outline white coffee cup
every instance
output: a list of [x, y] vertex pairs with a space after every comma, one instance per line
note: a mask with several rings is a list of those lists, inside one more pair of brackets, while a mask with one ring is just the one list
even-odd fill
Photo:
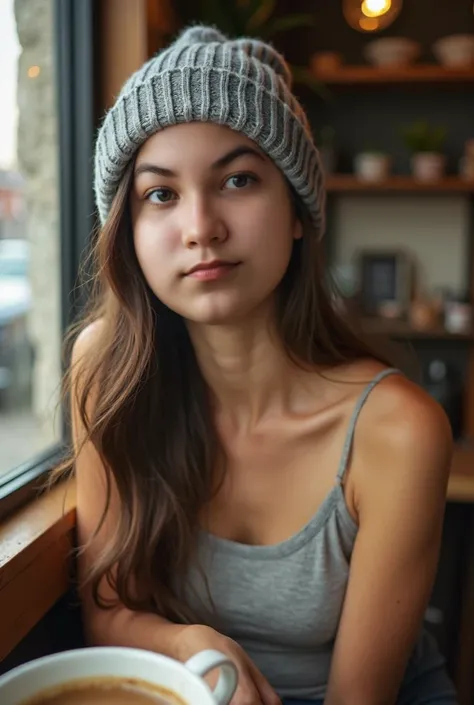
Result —
[[[186, 705], [228, 705], [236, 689], [238, 677], [236, 668], [232, 661], [222, 653], [212, 650], [206, 650], [198, 653], [184, 664], [173, 659], [144, 650], [118, 647], [92, 647], [68, 651], [40, 658], [17, 667], [0, 677], [0, 705], [22, 705], [25, 701], [53, 688], [64, 686], [73, 681], [100, 678], [126, 678], [139, 679], [152, 686], [171, 691], [182, 699]], [[216, 687], [213, 692], [202, 678], [214, 668], [220, 668], [220, 673]]]

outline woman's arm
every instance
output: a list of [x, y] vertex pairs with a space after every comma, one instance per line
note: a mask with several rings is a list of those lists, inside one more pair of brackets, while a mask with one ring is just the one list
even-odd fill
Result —
[[441, 408], [420, 390], [403, 378], [387, 380], [374, 390], [362, 413], [356, 435], [350, 472], [360, 526], [351, 562], [349, 582], [336, 641], [326, 701], [327, 705], [391, 705], [395, 702], [408, 659], [417, 637], [431, 592], [437, 567], [452, 447], [450, 426]]
[[[75, 343], [72, 356], [71, 407], [73, 443], [78, 455], [75, 467], [77, 494], [77, 529], [79, 546], [89, 545], [87, 549], [78, 556], [78, 577], [81, 586], [89, 568], [106, 545], [113, 533], [119, 508], [118, 494], [113, 482], [111, 488], [111, 503], [104, 523], [96, 538], [91, 539], [98, 525], [106, 503], [106, 480], [104, 467], [91, 441], [80, 447], [85, 432], [79, 415], [77, 401], [82, 389], [82, 373], [88, 363], [101, 323], [97, 322], [81, 333]], [[88, 641], [95, 644], [108, 644], [141, 647], [173, 656], [175, 639], [184, 628], [156, 615], [133, 612], [122, 605], [110, 610], [101, 609], [94, 602], [91, 588], [87, 585], [80, 589], [85, 633]], [[101, 584], [100, 593], [106, 599], [117, 597], [104, 579]], [[94, 402], [92, 397], [88, 405], [90, 410]]]

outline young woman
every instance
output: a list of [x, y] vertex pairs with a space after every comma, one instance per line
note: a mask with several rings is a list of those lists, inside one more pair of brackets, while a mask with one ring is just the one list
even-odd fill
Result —
[[85, 627], [91, 643], [142, 647], [183, 660], [209, 647], [230, 654], [241, 675], [232, 705], [275, 705], [283, 699], [340, 705], [455, 704], [455, 695], [438, 652], [421, 627], [437, 564], [451, 452], [450, 427], [441, 409], [421, 390], [361, 341], [337, 315], [321, 262], [324, 198], [321, 168], [305, 114], [292, 93], [290, 71], [276, 50], [256, 40], [228, 40], [213, 28], [191, 27], [129, 79], [100, 129], [97, 144], [95, 189], [102, 226], [96, 245], [96, 296], [74, 344], [70, 379], [80, 552], [79, 565]]

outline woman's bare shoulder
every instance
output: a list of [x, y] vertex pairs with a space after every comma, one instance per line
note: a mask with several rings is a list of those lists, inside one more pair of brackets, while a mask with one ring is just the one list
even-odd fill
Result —
[[417, 444], [427, 441], [436, 443], [451, 437], [451, 431], [448, 419], [442, 407], [420, 385], [401, 373], [395, 373], [385, 377], [373, 388], [368, 398], [361, 422], [361, 430], [367, 432], [377, 430], [376, 437], [381, 437], [385, 443], [389, 439], [396, 442], [409, 442], [416, 439]]
[[87, 364], [90, 360], [103, 334], [105, 327], [105, 319], [99, 318], [86, 325], [79, 333], [76, 338], [72, 347], [71, 362], [73, 367], [83, 363]]
[[356, 451], [354, 455], [354, 472], [360, 487], [383, 488], [392, 482], [407, 487], [416, 484], [420, 489], [436, 483], [442, 489], [446, 485], [451, 463], [453, 438], [449, 421], [442, 407], [419, 385], [402, 374], [391, 374], [382, 379], [372, 390], [361, 411], [356, 430]]
[[97, 352], [101, 345], [102, 337], [105, 327], [104, 319], [97, 319], [84, 327], [77, 336], [72, 347], [70, 363], [70, 377], [71, 403], [74, 415], [81, 406], [81, 399], [84, 392], [87, 399], [86, 407], [90, 413], [95, 406], [98, 397], [97, 374], [100, 368], [97, 362]]

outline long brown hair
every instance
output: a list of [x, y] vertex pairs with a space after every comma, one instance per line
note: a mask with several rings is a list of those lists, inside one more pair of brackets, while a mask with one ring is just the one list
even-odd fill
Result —
[[[214, 422], [209, 391], [200, 371], [184, 320], [158, 300], [144, 279], [134, 249], [129, 204], [133, 170], [131, 164], [120, 185], [107, 222], [99, 233], [92, 252], [94, 286], [87, 314], [71, 330], [65, 342], [68, 350], [79, 331], [91, 322], [101, 320], [100, 331], [84, 372], [79, 397], [76, 401], [88, 440], [92, 442], [106, 468], [109, 501], [112, 476], [122, 505], [114, 539], [88, 574], [97, 605], [107, 607], [98, 590], [104, 577], [115, 588], [119, 600], [131, 609], [153, 611], [178, 622], [192, 619], [173, 587], [184, 577], [195, 544], [200, 510], [211, 498], [218, 469], [224, 473], [225, 460]], [[288, 269], [277, 291], [277, 312], [279, 331], [289, 357], [304, 367], [336, 366], [361, 358], [375, 358], [391, 364], [356, 333], [336, 311], [317, 238], [301, 205], [297, 205], [297, 214], [303, 222], [304, 236], [295, 242]], [[73, 450], [57, 474], [74, 467], [75, 455]], [[64, 379], [64, 392], [73, 394], [70, 371]], [[88, 403], [93, 388], [95, 402], [92, 412]]]

